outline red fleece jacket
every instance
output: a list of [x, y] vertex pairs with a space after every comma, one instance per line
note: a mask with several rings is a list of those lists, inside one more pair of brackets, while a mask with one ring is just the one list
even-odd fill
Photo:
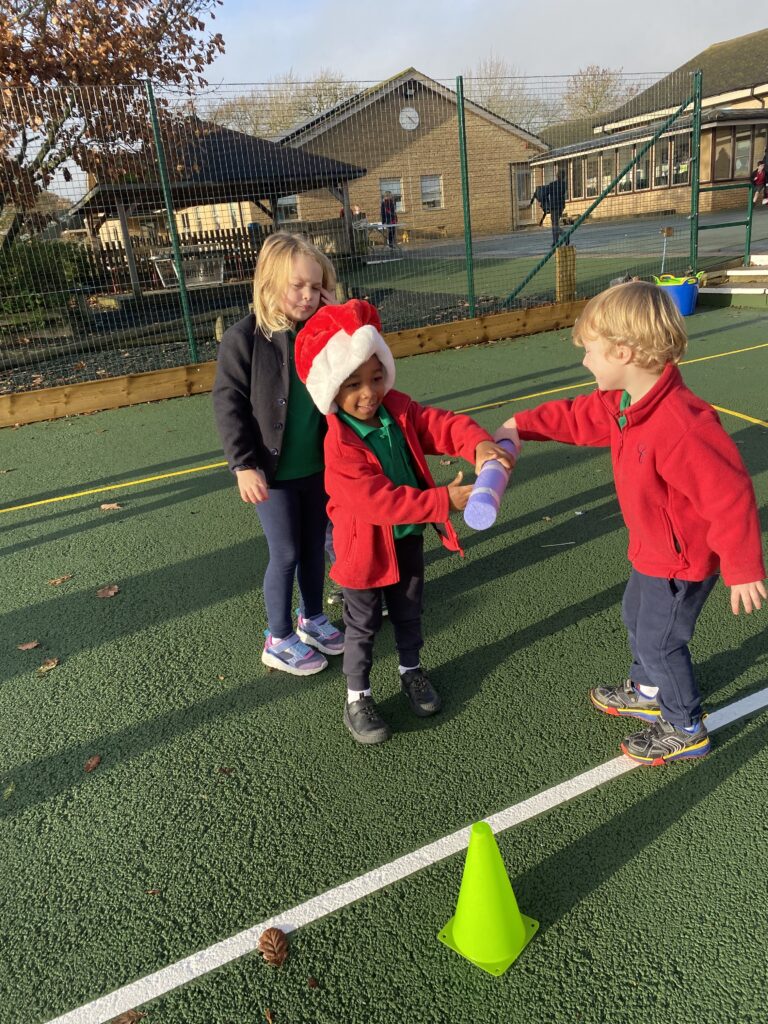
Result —
[[618, 426], [620, 391], [597, 391], [571, 400], [550, 402], [514, 415], [522, 439], [551, 440], [577, 445], [610, 447], [616, 490], [629, 535], [628, 558], [636, 570], [650, 576], [699, 581], [720, 570], [727, 585], [755, 582], [765, 577], [759, 520], [753, 487], [734, 442], [724, 430], [714, 409], [685, 386], [677, 366], [669, 363], [650, 392], [624, 412], [627, 421], [623, 431]]
[[336, 560], [329, 575], [341, 586], [357, 590], [386, 586], [398, 582], [399, 576], [393, 531], [394, 524], [435, 523], [444, 546], [463, 555], [456, 533], [449, 521], [448, 486], [436, 487], [424, 456], [442, 454], [461, 457], [474, 464], [476, 447], [480, 442], [492, 440], [489, 434], [469, 417], [431, 407], [421, 406], [404, 393], [390, 390], [382, 403], [402, 430], [423, 490], [403, 485], [396, 487], [383, 472], [381, 464], [370, 447], [334, 414], [328, 416], [328, 432], [325, 439], [325, 486], [329, 496], [328, 513], [332, 522]]

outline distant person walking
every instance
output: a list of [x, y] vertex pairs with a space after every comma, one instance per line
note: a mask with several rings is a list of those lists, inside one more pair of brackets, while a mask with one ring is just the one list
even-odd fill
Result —
[[756, 203], [761, 198], [763, 204], [768, 204], [768, 186], [766, 180], [766, 167], [765, 158], [759, 160], [756, 167], [751, 176], [751, 181], [754, 187], [753, 203]]
[[386, 191], [381, 199], [380, 216], [382, 225], [387, 225], [386, 235], [387, 239], [387, 244], [390, 248], [394, 248], [395, 242], [396, 230], [395, 226], [398, 222], [396, 206], [398, 201], [390, 191]]
[[554, 167], [554, 177], [547, 187], [548, 191], [548, 201], [552, 232], [552, 242], [553, 246], [557, 245], [560, 235], [560, 223], [566, 203], [567, 195], [567, 184], [565, 172]]

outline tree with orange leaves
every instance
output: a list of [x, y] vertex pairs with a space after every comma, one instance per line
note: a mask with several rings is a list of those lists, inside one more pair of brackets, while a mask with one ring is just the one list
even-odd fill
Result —
[[60, 168], [67, 179], [67, 162], [72, 162], [100, 181], [119, 180], [130, 172], [131, 159], [151, 142], [151, 126], [143, 80], [150, 79], [159, 88], [188, 94], [206, 83], [202, 73], [225, 48], [222, 35], [207, 28], [222, 0], [73, 0], [0, 0], [0, 248], [10, 243], [20, 229], [24, 210], [31, 208]]

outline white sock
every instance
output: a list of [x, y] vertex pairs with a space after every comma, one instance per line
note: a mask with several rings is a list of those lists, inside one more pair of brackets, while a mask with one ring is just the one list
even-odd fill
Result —
[[656, 698], [660, 688], [641, 684], [633, 683], [634, 689], [644, 697], [651, 700]]
[[370, 688], [363, 690], [357, 690], [347, 689], [347, 703], [350, 704], [355, 702], [364, 696], [372, 697], [372, 692]]
[[406, 672], [413, 671], [419, 668], [420, 664], [416, 663], [418, 665], [406, 667], [402, 665], [398, 665], [400, 674], [402, 675]]

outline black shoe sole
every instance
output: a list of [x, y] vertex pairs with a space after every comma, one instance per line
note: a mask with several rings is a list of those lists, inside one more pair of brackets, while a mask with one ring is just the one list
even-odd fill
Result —
[[436, 705], [432, 708], [426, 708], [415, 703], [411, 698], [409, 691], [401, 681], [401, 689], [407, 699], [412, 712], [418, 717], [423, 718], [430, 717], [438, 713], [442, 708], [442, 702], [439, 696]]
[[365, 745], [376, 745], [385, 742], [391, 738], [392, 734], [391, 730], [386, 726], [377, 730], [365, 733], [360, 733], [355, 730], [348, 719], [345, 711], [343, 718], [344, 724], [353, 738], [358, 744]]

